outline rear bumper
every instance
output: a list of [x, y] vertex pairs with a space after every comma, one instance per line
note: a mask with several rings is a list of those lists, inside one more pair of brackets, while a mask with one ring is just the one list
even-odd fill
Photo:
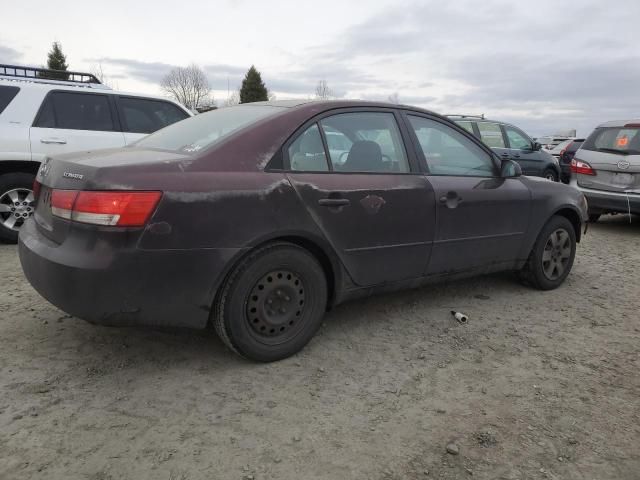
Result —
[[625, 213], [640, 214], [640, 194], [629, 194], [613, 192], [607, 192], [599, 190], [595, 190], [579, 187], [576, 182], [574, 186], [586, 196], [590, 214], [596, 213]]
[[236, 249], [162, 250], [141, 250], [134, 247], [126, 248], [121, 243], [117, 249], [107, 241], [98, 241], [94, 238], [67, 238], [61, 245], [53, 242], [41, 234], [33, 221], [28, 221], [21, 230], [19, 238], [19, 255], [23, 270], [29, 282], [43, 297], [66, 313], [96, 324], [119, 326], [148, 325], [174, 327], [205, 328], [216, 288], [227, 264], [240, 251]]

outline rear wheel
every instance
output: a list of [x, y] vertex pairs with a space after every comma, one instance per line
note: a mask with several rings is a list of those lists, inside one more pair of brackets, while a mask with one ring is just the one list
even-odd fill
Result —
[[310, 253], [298, 246], [286, 243], [274, 243], [258, 249], [241, 261], [228, 278], [212, 311], [214, 327], [222, 340], [229, 348], [242, 356], [255, 361], [267, 362], [279, 360], [293, 355], [307, 344], [319, 327], [327, 305], [327, 282], [321, 265]]
[[547, 179], [548, 180], [556, 182], [558, 181], [558, 175], [556, 171], [552, 169], [546, 169], [543, 173], [543, 177]]
[[601, 214], [589, 214], [589, 221], [590, 223], [594, 223], [598, 222], [598, 221], [601, 216]]
[[527, 262], [521, 273], [521, 278], [527, 283], [538, 289], [545, 290], [555, 289], [564, 282], [570, 271], [574, 261], [576, 249], [576, 235], [572, 224], [567, 218], [559, 216], [553, 216], [543, 228], [538, 237]]
[[7, 243], [17, 243], [19, 230], [27, 219], [33, 214], [35, 201], [32, 190], [35, 176], [27, 173], [18, 172], [5, 174], [0, 176], [0, 240]]

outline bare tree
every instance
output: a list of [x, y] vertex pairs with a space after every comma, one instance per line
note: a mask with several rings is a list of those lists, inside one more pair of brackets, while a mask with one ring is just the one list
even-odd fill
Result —
[[177, 67], [171, 70], [162, 80], [160, 85], [162, 90], [170, 96], [188, 108], [194, 110], [199, 107], [209, 104], [213, 102], [211, 91], [207, 77], [203, 70], [194, 63], [186, 67]]
[[398, 92], [395, 92], [388, 96], [388, 102], [395, 104], [399, 104], [400, 102], [399, 96]]
[[327, 100], [333, 97], [333, 93], [328, 84], [327, 80], [320, 80], [317, 85], [315, 91], [315, 95], [317, 99]]
[[240, 99], [239, 92], [237, 89], [236, 91], [232, 92], [229, 96], [224, 102], [224, 106], [232, 106], [237, 105], [240, 103]]
[[119, 89], [118, 83], [105, 73], [101, 62], [98, 63], [91, 68], [90, 73], [96, 77], [101, 83], [115, 90]]

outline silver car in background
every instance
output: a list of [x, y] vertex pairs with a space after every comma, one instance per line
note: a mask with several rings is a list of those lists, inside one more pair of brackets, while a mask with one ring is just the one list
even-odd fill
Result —
[[582, 192], [588, 200], [590, 221], [595, 222], [602, 214], [611, 213], [640, 214], [640, 119], [608, 122], [597, 127], [580, 147], [571, 163], [571, 184]]

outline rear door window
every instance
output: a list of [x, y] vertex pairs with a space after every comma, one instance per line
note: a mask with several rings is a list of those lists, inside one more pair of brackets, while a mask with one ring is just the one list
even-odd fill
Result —
[[479, 129], [481, 140], [488, 146], [492, 148], [504, 148], [506, 147], [501, 128], [499, 124], [490, 122], [478, 122], [477, 125]]
[[159, 100], [131, 97], [119, 97], [119, 106], [124, 117], [125, 131], [133, 133], [141, 133], [146, 134], [151, 133], [188, 117], [187, 113], [171, 103]]
[[0, 86], [0, 114], [1, 114], [18, 93], [20, 89], [18, 87], [10, 86]]
[[583, 144], [582, 148], [586, 150], [597, 151], [624, 155], [633, 154], [635, 155], [640, 154], [640, 126], [636, 127], [628, 127], [609, 127], [596, 129]]
[[[329, 143], [328, 136], [336, 135], [336, 139], [332, 141], [333, 146], [338, 148], [330, 148], [330, 158], [333, 170], [347, 172], [408, 173], [410, 169], [400, 132], [393, 113], [379, 112], [355, 112], [334, 115], [323, 119], [319, 122]], [[342, 139], [338, 145], [338, 136]], [[347, 150], [339, 147], [349, 147]]]
[[114, 131], [115, 127], [109, 102], [108, 96], [99, 94], [64, 92], [51, 92], [47, 97], [39, 115], [34, 125], [34, 127], [97, 131]]
[[421, 117], [410, 115], [408, 117], [417, 138], [431, 175], [438, 175], [491, 177], [495, 175], [495, 166], [489, 154], [468, 138], [451, 128], [438, 122]]

